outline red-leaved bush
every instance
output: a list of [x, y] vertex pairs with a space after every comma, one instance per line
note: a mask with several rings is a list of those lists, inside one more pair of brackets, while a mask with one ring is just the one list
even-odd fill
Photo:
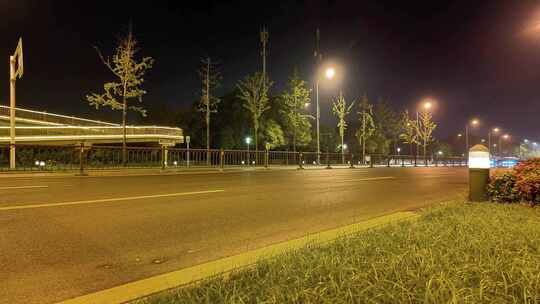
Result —
[[492, 177], [488, 186], [488, 194], [492, 201], [501, 202], [518, 202], [520, 201], [532, 204], [540, 204], [540, 158], [536, 158], [524, 161], [515, 166], [513, 170], [502, 175], [494, 176]]

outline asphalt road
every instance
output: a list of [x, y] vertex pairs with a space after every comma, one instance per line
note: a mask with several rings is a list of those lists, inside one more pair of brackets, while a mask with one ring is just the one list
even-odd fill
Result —
[[0, 179], [0, 303], [51, 303], [252, 249], [273, 243], [340, 226], [400, 210], [409, 210], [462, 195], [467, 187], [467, 171], [463, 168], [374, 168], [370, 169], [349, 169], [286, 171], [267, 171], [157, 176], [97, 177], [37, 177]]

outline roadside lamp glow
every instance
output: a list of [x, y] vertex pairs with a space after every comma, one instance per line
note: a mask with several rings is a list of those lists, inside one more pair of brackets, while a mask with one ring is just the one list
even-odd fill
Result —
[[486, 140], [485, 139], [481, 139], [481, 142], [484, 143], [485, 143]]
[[251, 137], [246, 137], [245, 140], [246, 144], [248, 144], [248, 146], [251, 142]]
[[495, 127], [494, 129], [493, 127], [493, 132], [496, 133], [497, 133], [501, 130], [497, 127]]
[[325, 74], [326, 78], [331, 79], [335, 76], [335, 72], [334, 68], [327, 68], [325, 72]]
[[456, 136], [461, 137], [462, 137], [462, 134], [460, 133]]
[[472, 125], [478, 125], [479, 123], [480, 122], [476, 119], [473, 119], [471, 122]]
[[[315, 165], [316, 165], [316, 161], [313, 161], [312, 164]], [[303, 162], [304, 164], [304, 161]]]
[[504, 139], [508, 139], [509, 137], [509, 135], [508, 134], [504, 134], [503, 137]]
[[38, 160], [36, 160], [35, 163], [36, 166], [40, 166], [40, 161]]
[[431, 109], [432, 105], [432, 103], [430, 102], [425, 102], [424, 105], [424, 109], [428, 110]]
[[537, 144], [537, 142], [533, 142], [533, 145], [536, 146]]
[[490, 156], [489, 149], [483, 145], [478, 144], [472, 147], [469, 151], [468, 161], [469, 169], [469, 199], [472, 201], [485, 201], [487, 198], [486, 191], [489, 180], [490, 160]]
[[347, 144], [343, 144], [343, 148], [345, 151], [348, 147]]
[[524, 143], [528, 143], [530, 141], [528, 139], [524, 139]]
[[175, 161], [173, 162], [174, 166], [177, 166], [179, 164], [177, 163], [179, 162]]
[[245, 163], [244, 159], [243, 161], [242, 159], [241, 164], [244, 165]]
[[41, 167], [44, 167], [45, 166], [45, 162], [43, 161], [41, 161], [40, 164]]
[[438, 151], [438, 155], [443, 155], [443, 152], [442, 151]]

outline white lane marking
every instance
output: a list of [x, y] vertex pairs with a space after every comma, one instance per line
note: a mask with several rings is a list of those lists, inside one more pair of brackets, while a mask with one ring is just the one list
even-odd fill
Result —
[[129, 197], [125, 197], [104, 199], [89, 200], [69, 202], [57, 203], [45, 203], [41, 204], [21, 205], [14, 206], [0, 207], [0, 211], [24, 209], [42, 208], [49, 207], [66, 206], [87, 204], [102, 203], [124, 201], [132, 200], [136, 200], [167, 197], [182, 196], [201, 194], [205, 194], [223, 192], [226, 190], [208, 190], [206, 191], [200, 191], [177, 193], [150, 195]]
[[386, 180], [397, 179], [394, 177], [389, 176], [387, 177], [379, 177], [367, 178], [355, 179], [341, 180], [341, 182], [348, 182], [365, 181], [373, 181], [382, 180]]
[[50, 186], [43, 185], [41, 186], [20, 186], [4, 187], [0, 187], [0, 190], [4, 190], [21, 189], [26, 189], [43, 188], [47, 188]]

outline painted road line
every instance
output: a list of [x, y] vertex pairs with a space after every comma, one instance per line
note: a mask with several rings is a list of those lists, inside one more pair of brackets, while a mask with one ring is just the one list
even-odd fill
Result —
[[125, 303], [163, 291], [191, 284], [219, 275], [224, 275], [228, 273], [253, 266], [260, 260], [270, 258], [311, 245], [317, 245], [327, 243], [344, 236], [389, 224], [401, 221], [411, 221], [416, 219], [421, 215], [407, 211], [395, 213], [346, 226], [309, 235], [299, 238], [257, 249], [221, 259], [144, 279], [82, 296], [61, 302], [58, 304], [108, 304]]
[[22, 186], [4, 187], [0, 187], [0, 190], [5, 190], [22, 189], [26, 189], [43, 188], [48, 188], [48, 186], [44, 185], [40, 186]]
[[205, 191], [199, 191], [189, 192], [175, 193], [152, 195], [138, 196], [103, 199], [89, 200], [69, 202], [55, 203], [46, 203], [38, 204], [20, 205], [14, 206], [0, 207], [0, 211], [24, 209], [44, 208], [51, 207], [66, 206], [79, 205], [90, 204], [103, 203], [124, 201], [137, 200], [158, 198], [184, 196], [191, 195], [204, 194], [224, 192], [226, 190], [207, 190]]
[[378, 177], [368, 178], [354, 179], [340, 180], [342, 181], [338, 180], [336, 181], [341, 182], [350, 182], [365, 181], [369, 181], [386, 180], [392, 180], [397, 178], [390, 176], [386, 176], [388, 177]]

